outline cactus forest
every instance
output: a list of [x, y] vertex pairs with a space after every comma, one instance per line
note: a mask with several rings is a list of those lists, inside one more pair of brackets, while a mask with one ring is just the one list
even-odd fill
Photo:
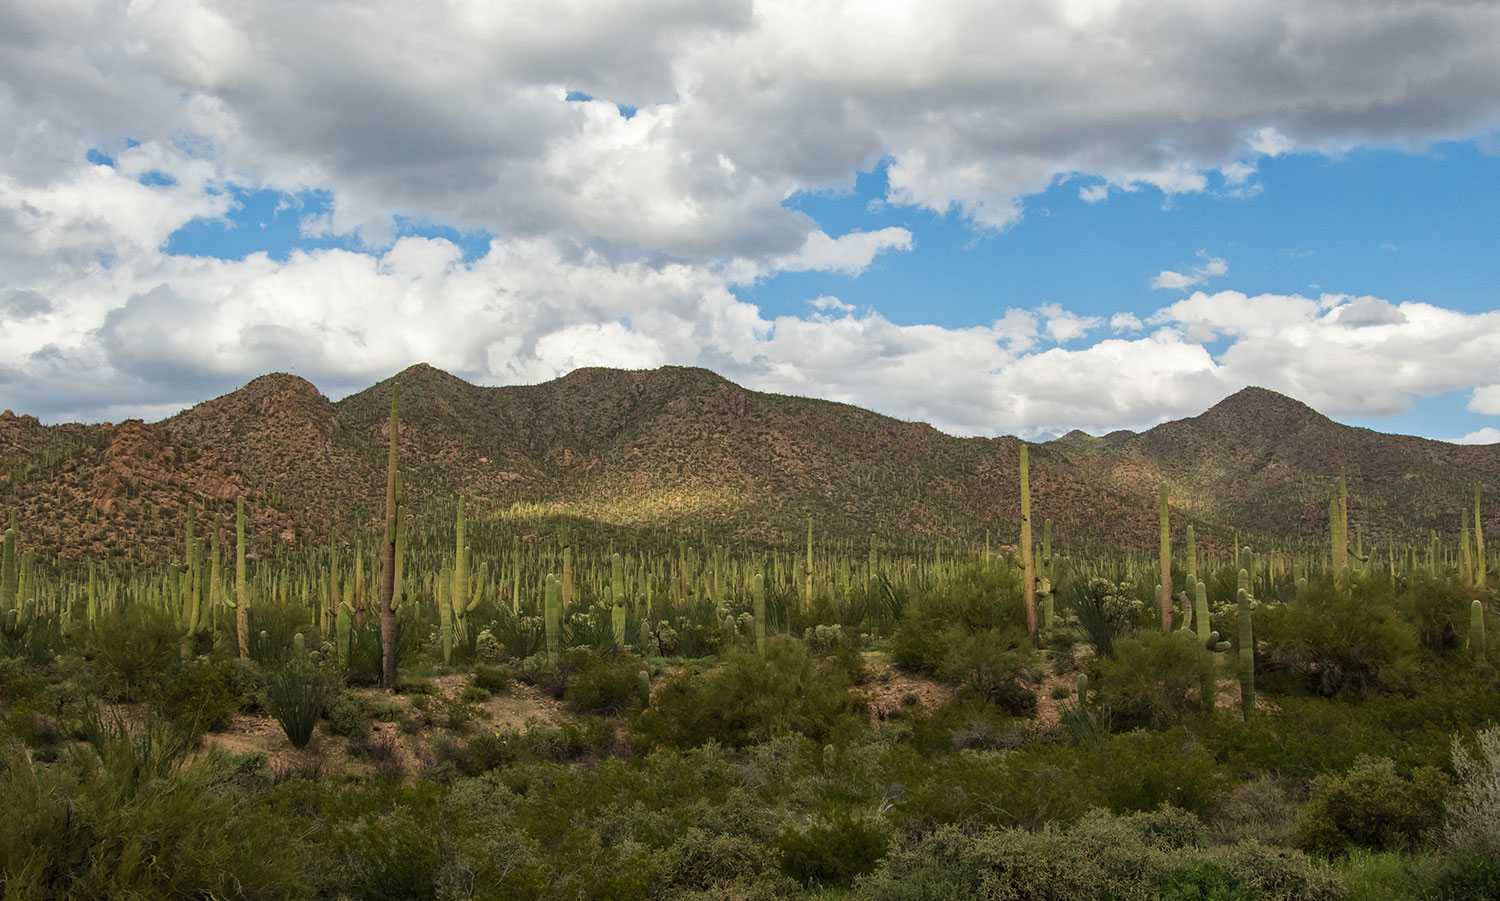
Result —
[[1020, 510], [959, 535], [853, 533], [810, 514], [772, 541], [709, 525], [618, 525], [549, 505], [414, 487], [400, 384], [390, 390], [382, 511], [307, 540], [264, 535], [267, 496], [201, 497], [172, 515], [173, 545], [160, 562], [43, 553], [11, 511], [0, 573], [0, 895], [8, 898], [1060, 898], [1289, 899], [1494, 897], [1500, 879], [1500, 688], [1495, 641], [1494, 485], [1467, 483], [1442, 501], [1458, 512], [1458, 529], [1368, 538], [1348, 470], [1317, 481], [1313, 537], [1296, 539], [1190, 520], [1163, 481], [1131, 521], [1151, 524], [1112, 544], [1068, 533], [1078, 516], [1032, 488], [1053, 474], [1025, 443], [1005, 481]]

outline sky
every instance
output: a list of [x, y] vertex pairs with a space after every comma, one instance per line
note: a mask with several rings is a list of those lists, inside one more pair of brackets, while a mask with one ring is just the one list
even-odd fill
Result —
[[1500, 4], [1452, 1], [1031, 0], [1024, 2], [609, 0], [300, 3], [289, 0], [0, 0], [0, 406], [53, 422], [160, 418], [276, 370], [297, 373], [335, 399], [422, 361], [484, 385], [540, 383], [582, 366], [702, 365], [750, 388], [844, 401], [962, 435], [1101, 433], [1195, 415], [1247, 384], [1270, 387], [1355, 426], [1475, 443], [1500, 442], [1500, 60]]

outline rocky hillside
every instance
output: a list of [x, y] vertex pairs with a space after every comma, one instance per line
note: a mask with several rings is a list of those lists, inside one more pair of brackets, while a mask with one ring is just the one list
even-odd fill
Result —
[[[257, 542], [321, 540], [331, 527], [373, 523], [380, 513], [391, 385], [402, 383], [400, 451], [414, 513], [462, 493], [477, 500], [539, 502], [559, 512], [631, 526], [708, 529], [727, 537], [775, 543], [798, 540], [811, 514], [821, 534], [861, 540], [871, 532], [893, 539], [981, 540], [989, 528], [998, 543], [1013, 540], [1019, 513], [1016, 479], [1019, 443], [1011, 438], [966, 440], [843, 404], [749, 391], [703, 369], [670, 367], [649, 371], [585, 369], [537, 386], [485, 388], [421, 364], [336, 403], [296, 376], [273, 374], [158, 423], [44, 426], [28, 416], [0, 415], [0, 507], [18, 514], [27, 543], [44, 557], [98, 554], [125, 561], [156, 561], [175, 548], [186, 512], [230, 514], [237, 494], [250, 499]], [[1500, 488], [1500, 447], [1465, 447], [1341, 426], [1291, 398], [1250, 387], [1194, 418], [1096, 439], [1076, 432], [1031, 449], [1035, 518], [1052, 518], [1060, 542], [1147, 549], [1155, 543], [1155, 491], [1161, 480], [1169, 483], [1178, 529], [1191, 517], [1206, 544], [1226, 543], [1232, 527], [1263, 540], [1319, 540], [1326, 527], [1326, 491], [1342, 469], [1350, 478], [1352, 522], [1375, 540], [1415, 538], [1430, 528], [1456, 532], [1459, 506], [1477, 485]]]

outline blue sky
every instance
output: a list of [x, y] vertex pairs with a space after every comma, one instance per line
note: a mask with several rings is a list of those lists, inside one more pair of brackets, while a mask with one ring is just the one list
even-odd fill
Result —
[[52, 421], [161, 417], [276, 369], [302, 374], [334, 398], [423, 360], [480, 384], [536, 383], [584, 366], [703, 365], [752, 388], [838, 399], [961, 434], [1045, 436], [1077, 427], [1101, 433], [1195, 414], [1249, 383], [1284, 391], [1347, 423], [1444, 439], [1500, 442], [1500, 70], [1500, 9], [1459, 2], [1196, 4], [1181, 0], [950, 3], [939, 15], [913, 0], [885, 4], [643, 0], [578, 4], [538, 18], [526, 3], [454, 4], [444, 16], [386, 0], [353, 7], [307, 8], [186, 0], [170, 6], [99, 0], [89, 11], [13, 11], [0, 102], [0, 223], [13, 238], [0, 248], [0, 398]]

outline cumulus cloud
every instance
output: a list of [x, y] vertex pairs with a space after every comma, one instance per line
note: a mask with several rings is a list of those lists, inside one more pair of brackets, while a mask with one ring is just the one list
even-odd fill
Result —
[[[1149, 315], [1124, 312], [1107, 319], [1114, 337], [1093, 339], [1105, 320], [1053, 305], [1006, 310], [988, 324], [965, 329], [901, 323], [827, 302], [805, 317], [768, 317], [734, 291], [781, 270], [865, 274], [884, 254], [914, 249], [908, 229], [833, 230], [787, 202], [803, 192], [848, 190], [857, 173], [882, 168], [888, 182], [882, 206], [961, 216], [979, 230], [1005, 228], [1027, 214], [1027, 197], [1077, 177], [1085, 202], [1151, 187], [1170, 197], [1221, 185], [1252, 192], [1260, 157], [1373, 145], [1407, 147], [1489, 131], [1500, 117], [1500, 7], [1458, 1], [1207, 4], [1170, 0], [945, 4], [775, 0], [563, 0], [544, 9], [520, 2], [304, 4], [283, 0], [98, 0], [42, 5], [0, 1], [0, 311], [0, 389], [10, 402], [55, 419], [148, 415], [222, 391], [268, 369], [295, 369], [336, 395], [422, 359], [485, 383], [536, 382], [584, 364], [702, 363], [756, 387], [830, 396], [974, 435], [1078, 425], [1103, 430], [1191, 412], [1244, 383], [1269, 384], [1335, 413], [1390, 411], [1425, 393], [1475, 387], [1475, 409], [1500, 407], [1471, 373], [1490, 371], [1500, 327], [1492, 316], [1371, 298], [1197, 292]], [[238, 189], [326, 195], [328, 209], [303, 227], [356, 248], [227, 261], [167, 255], [163, 245], [184, 224], [226, 217]], [[399, 237], [398, 217], [495, 237], [475, 256], [442, 239]], [[1226, 274], [1227, 263], [1206, 253], [1156, 277], [1161, 288], [1184, 291]]]
[[1204, 250], [1200, 250], [1197, 255], [1203, 262], [1184, 273], [1170, 270], [1162, 270], [1153, 280], [1150, 286], [1154, 289], [1182, 290], [1202, 283], [1213, 277], [1223, 276], [1229, 271], [1226, 261], [1219, 257], [1210, 257]]
[[1467, 406], [1471, 411], [1487, 415], [1500, 415], [1500, 384], [1475, 387], [1471, 399]]
[[1453, 443], [1475, 445], [1486, 445], [1500, 443], [1500, 429], [1493, 427], [1485, 427], [1455, 439]]

